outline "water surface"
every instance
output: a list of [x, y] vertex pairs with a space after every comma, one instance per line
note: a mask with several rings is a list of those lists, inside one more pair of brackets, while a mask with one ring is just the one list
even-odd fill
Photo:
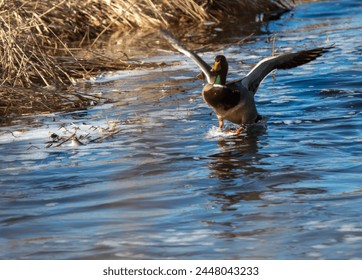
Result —
[[[334, 50], [310, 64], [287, 71], [279, 71], [265, 80], [256, 97], [259, 112], [268, 118], [267, 128], [257, 128], [237, 137], [216, 132], [217, 118], [203, 102], [200, 93], [203, 84], [194, 78], [199, 69], [180, 54], [160, 50], [159, 55], [147, 59], [153, 61], [180, 62], [176, 65], [152, 70], [107, 73], [88, 83], [87, 92], [114, 99], [115, 103], [99, 105], [81, 112], [20, 118], [0, 131], [0, 228], [0, 259], [328, 259], [360, 259], [362, 255], [362, 135], [361, 131], [362, 85], [362, 4], [357, 0], [319, 2], [300, 5], [293, 11], [285, 14], [278, 20], [255, 24], [255, 34], [244, 44], [225, 44], [221, 51], [211, 51], [201, 54], [210, 63], [218, 52], [228, 56], [231, 78], [244, 74], [262, 58], [271, 54], [273, 46], [279, 53], [335, 43]], [[67, 142], [58, 147], [49, 144], [51, 133], [66, 137], [75, 132], [84, 145], [77, 146]], [[218, 27], [212, 35], [217, 36], [221, 32]], [[229, 37], [228, 42], [241, 39]]]

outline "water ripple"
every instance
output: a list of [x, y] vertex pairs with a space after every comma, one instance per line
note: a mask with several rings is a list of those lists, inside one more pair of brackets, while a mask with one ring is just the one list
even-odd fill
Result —
[[[295, 10], [274, 21], [251, 23], [249, 27], [255, 35], [243, 45], [235, 44], [216, 52], [212, 50], [201, 54], [209, 62], [220, 51], [229, 57], [231, 77], [244, 73], [263, 56], [270, 55], [273, 47], [280, 52], [336, 43], [334, 50], [308, 65], [285, 71], [280, 70], [263, 82], [256, 97], [257, 105], [265, 121], [249, 128], [239, 136], [230, 133], [235, 127], [231, 124], [226, 125], [229, 132], [217, 130], [217, 118], [204, 103], [200, 95], [202, 83], [194, 78], [199, 70], [181, 55], [161, 56], [153, 59], [179, 61], [178, 65], [150, 71], [125, 71], [104, 74], [89, 83], [88, 89], [114, 99], [115, 103], [102, 105], [79, 112], [21, 118], [12, 125], [0, 128], [0, 226], [0, 259], [294, 259], [361, 259], [362, 222], [360, 218], [362, 195], [361, 177], [362, 171], [361, 128], [362, 120], [361, 19], [362, 7], [357, 0], [313, 2], [297, 6]], [[75, 132], [84, 145], [73, 146], [67, 142], [57, 147], [50, 136], [68, 137]]]

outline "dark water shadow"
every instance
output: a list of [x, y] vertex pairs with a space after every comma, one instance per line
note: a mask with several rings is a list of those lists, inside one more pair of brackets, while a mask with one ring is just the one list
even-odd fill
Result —
[[209, 156], [213, 160], [208, 164], [211, 171], [210, 177], [217, 177], [220, 181], [221, 184], [225, 183], [233, 179], [244, 177], [252, 177], [255, 173], [259, 173], [264, 171], [263, 169], [256, 166], [259, 157], [258, 153], [259, 149], [258, 144], [259, 137], [256, 135], [246, 135], [248, 136], [237, 137], [229, 139], [223, 139], [218, 141], [219, 152]]

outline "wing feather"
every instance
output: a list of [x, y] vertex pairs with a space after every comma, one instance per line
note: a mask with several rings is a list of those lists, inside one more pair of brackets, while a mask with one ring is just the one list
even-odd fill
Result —
[[330, 50], [333, 46], [328, 47], [323, 47], [291, 53], [283, 54], [276, 56], [266, 58], [262, 60], [242, 79], [242, 85], [255, 94], [260, 84], [263, 80], [269, 73], [275, 69], [288, 69], [296, 67], [307, 63], [314, 60], [319, 57], [324, 53]]
[[211, 66], [204, 61], [204, 60], [195, 53], [189, 50], [168, 31], [163, 29], [160, 29], [160, 33], [162, 34], [164, 38], [168, 40], [171, 45], [180, 52], [184, 54], [188, 57], [192, 59], [199, 67], [206, 77], [209, 84], [211, 83], [211, 73], [210, 75]]

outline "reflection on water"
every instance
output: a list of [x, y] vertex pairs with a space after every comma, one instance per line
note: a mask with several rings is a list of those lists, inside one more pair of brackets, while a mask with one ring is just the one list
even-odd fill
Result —
[[219, 178], [221, 183], [223, 182], [232, 181], [237, 178], [246, 178], [253, 177], [253, 175], [261, 173], [266, 170], [257, 167], [258, 163], [258, 136], [247, 136], [243, 137], [235, 137], [235, 139], [223, 139], [218, 141], [219, 152], [210, 156], [213, 160], [208, 164], [211, 171], [210, 176]]
[[[205, 60], [212, 61], [216, 53], [223, 52], [229, 59], [232, 78], [244, 73], [263, 56], [270, 55], [273, 44], [280, 52], [299, 48], [336, 43], [334, 51], [311, 63], [289, 71], [280, 71], [265, 80], [256, 97], [259, 112], [269, 119], [264, 126], [251, 128], [241, 136], [217, 132], [217, 120], [200, 96], [201, 82], [194, 78], [200, 70], [181, 55], [162, 52], [146, 60], [170, 62], [173, 66], [147, 71], [128, 71], [104, 74], [84, 89], [114, 99], [115, 103], [101, 105], [76, 113], [20, 118], [9, 126], [0, 128], [0, 227], [0, 259], [166, 259], [170, 258], [197, 259], [360, 259], [362, 231], [361, 212], [362, 190], [361, 112], [362, 104], [362, 60], [361, 53], [362, 7], [357, 0], [340, 1], [325, 1], [299, 5], [294, 11], [281, 15], [279, 20], [232, 27], [236, 30], [205, 41], [222, 45], [221, 39], [227, 42], [221, 50], [202, 53]], [[83, 145], [49, 145], [52, 132], [64, 138], [74, 133], [82, 137]], [[243, 44], [239, 44], [240, 38], [236, 38], [244, 29], [245, 35], [255, 33]], [[106, 135], [114, 125], [116, 133]], [[212, 34], [221, 34], [219, 29]]]

